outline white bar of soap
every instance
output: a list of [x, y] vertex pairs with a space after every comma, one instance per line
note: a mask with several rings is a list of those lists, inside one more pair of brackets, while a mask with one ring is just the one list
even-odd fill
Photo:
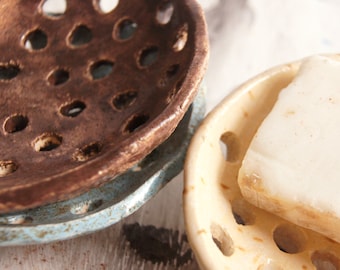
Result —
[[340, 243], [340, 61], [322, 56], [314, 56], [304, 61], [297, 75], [287, 88], [282, 90], [277, 101], [272, 110], [260, 126], [248, 149], [239, 172], [238, 182], [243, 196], [253, 204], [284, 218], [296, 224], [316, 231]]

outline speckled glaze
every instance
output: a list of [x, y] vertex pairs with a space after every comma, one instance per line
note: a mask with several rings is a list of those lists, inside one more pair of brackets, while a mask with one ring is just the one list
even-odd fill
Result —
[[201, 269], [251, 269], [260, 270], [273, 269], [277, 270], [292, 269], [319, 269], [319, 265], [327, 265], [335, 269], [339, 267], [340, 245], [313, 231], [295, 225], [271, 213], [258, 208], [246, 201], [241, 194], [237, 179], [243, 158], [254, 135], [259, 126], [274, 105], [281, 90], [285, 88], [291, 82], [302, 62], [298, 61], [273, 68], [248, 81], [227, 97], [205, 118], [192, 139], [188, 152], [184, 169], [184, 182], [183, 201], [185, 221], [188, 238]]
[[0, 216], [0, 246], [20, 245], [53, 242], [51, 241], [62, 240], [90, 233], [107, 227], [119, 221], [123, 218], [133, 213], [152, 197], [168, 182], [182, 170], [185, 154], [190, 140], [198, 125], [204, 117], [205, 109], [204, 86], [201, 90], [175, 131], [168, 139], [143, 160], [123, 174], [104, 185], [71, 200], [52, 204], [22, 212]]
[[0, 213], [8, 213], [30, 209], [51, 203], [70, 199], [100, 185], [120, 174], [144, 158], [171, 135], [195, 98], [206, 68], [208, 56], [208, 39], [203, 11], [195, 0], [174, 0], [170, 1], [150, 0], [119, 1], [113, 10], [105, 12], [100, 8], [99, 1], [67, 1], [66, 10], [53, 13], [44, 11], [45, 0], [22, 1], [2, 1], [0, 8], [1, 19], [0, 48], [0, 87], [1, 91], [0, 108], [0, 149]]

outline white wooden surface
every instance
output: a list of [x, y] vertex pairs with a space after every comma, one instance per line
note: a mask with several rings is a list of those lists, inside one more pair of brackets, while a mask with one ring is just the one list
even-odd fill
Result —
[[[272, 66], [304, 57], [316, 53], [329, 53], [340, 52], [340, 1], [336, 0], [200, 0], [206, 11], [211, 43], [211, 53], [210, 62], [206, 77], [206, 81], [209, 90], [207, 94], [207, 106], [209, 111], [224, 97], [238, 85], [256, 74]], [[75, 239], [44, 245], [0, 248], [0, 269], [54, 269], [58, 270], [77, 269], [198, 269], [197, 265], [193, 257], [183, 266], [174, 262], [154, 264], [150, 261], [143, 259], [139, 253], [132, 249], [123, 234], [124, 225], [137, 222], [141, 225], [153, 225], [158, 228], [165, 228], [171, 230], [178, 230], [180, 235], [185, 233], [181, 201], [183, 176], [179, 175], [154, 198], [134, 214], [115, 225], [102, 231]]]

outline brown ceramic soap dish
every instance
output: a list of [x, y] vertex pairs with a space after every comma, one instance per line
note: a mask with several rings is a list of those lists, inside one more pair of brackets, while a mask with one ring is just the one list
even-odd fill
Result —
[[194, 0], [139, 0], [121, 1], [109, 10], [103, 8], [100, 1], [68, 1], [56, 11], [49, 11], [50, 1], [16, 1], [7, 1], [0, 6], [0, 14], [7, 14], [1, 18], [0, 51], [0, 87], [1, 91], [0, 119], [2, 127], [0, 134], [0, 214], [27, 209], [53, 202], [68, 199], [106, 182], [135, 164], [171, 135], [195, 97], [206, 66], [208, 45], [206, 29], [202, 11]]

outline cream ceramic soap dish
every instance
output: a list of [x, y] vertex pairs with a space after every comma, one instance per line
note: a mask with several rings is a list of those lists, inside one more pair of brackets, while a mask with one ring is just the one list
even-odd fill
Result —
[[[243, 158], [256, 131], [273, 107], [281, 90], [290, 84], [300, 67], [300, 61], [273, 68], [248, 81], [218, 105], [206, 118], [196, 133], [190, 145], [185, 165], [184, 208], [185, 219], [188, 237], [201, 269], [253, 269], [258, 270], [309, 269], [326, 270], [340, 269], [340, 245], [329, 239], [311, 230], [300, 227], [266, 211], [262, 210], [247, 202], [242, 195], [237, 180]], [[335, 58], [340, 59], [336, 54]]]

